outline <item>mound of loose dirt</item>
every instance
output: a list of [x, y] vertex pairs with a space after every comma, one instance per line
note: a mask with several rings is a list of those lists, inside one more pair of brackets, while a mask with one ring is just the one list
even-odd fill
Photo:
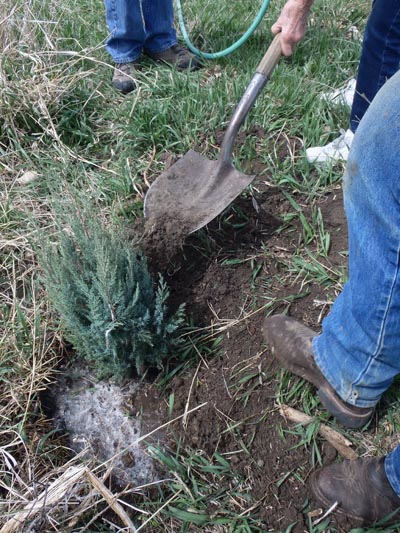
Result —
[[[232, 470], [238, 470], [248, 482], [250, 494], [265, 525], [266, 531], [285, 531], [290, 524], [297, 523], [291, 531], [300, 532], [308, 528], [308, 519], [304, 511], [306, 500], [311, 498], [307, 481], [314, 468], [311, 450], [299, 445], [298, 438], [290, 432], [290, 424], [280, 416], [276, 402], [279, 371], [276, 363], [263, 342], [260, 328], [266, 312], [261, 309], [266, 302], [263, 287], [267, 287], [282, 299], [282, 309], [317, 330], [322, 315], [327, 309], [324, 287], [313, 284], [305, 292], [298, 281], [287, 287], [276, 282], [282, 272], [282, 256], [289, 256], [298, 244], [300, 228], [291, 227], [276, 234], [283, 214], [289, 210], [288, 202], [278, 189], [259, 184], [259, 195], [239, 198], [230, 209], [205, 229], [185, 238], [173, 221], [164, 225], [162, 230], [152, 234], [142, 248], [157, 269], [162, 263], [174, 306], [184, 302], [197, 325], [209, 326], [216, 318], [234, 321], [253, 309], [259, 311], [222, 332], [221, 355], [188, 373], [173, 380], [170, 385], [175, 395], [175, 414], [183, 413], [188, 401], [190, 408], [207, 401], [206, 406], [189, 416], [185, 432], [180, 421], [173, 428], [176, 433], [183, 434], [184, 444], [212, 455], [216, 450], [231, 462]], [[339, 252], [347, 248], [347, 236], [340, 189], [320, 199], [318, 204], [323, 214], [325, 230], [332, 235], [330, 259], [332, 265], [344, 263]], [[341, 531], [349, 531], [351, 526], [346, 519], [334, 517], [331, 522]], [[329, 445], [323, 445], [323, 461], [329, 464], [337, 454]], [[262, 247], [270, 251], [268, 264], [263, 264]], [[284, 299], [295, 294], [303, 297]], [[233, 432], [227, 429], [231, 426], [237, 427]]]

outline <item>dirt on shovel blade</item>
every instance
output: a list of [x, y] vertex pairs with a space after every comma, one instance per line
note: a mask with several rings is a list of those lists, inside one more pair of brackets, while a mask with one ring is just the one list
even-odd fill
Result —
[[164, 273], [177, 261], [181, 253], [186, 238], [189, 233], [187, 223], [181, 220], [164, 215], [163, 217], [156, 219], [141, 219], [140, 221], [142, 235], [138, 243], [138, 247], [147, 258], [150, 270], [154, 273]]

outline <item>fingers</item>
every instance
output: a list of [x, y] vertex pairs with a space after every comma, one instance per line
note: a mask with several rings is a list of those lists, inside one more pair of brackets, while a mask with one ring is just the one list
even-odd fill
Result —
[[271, 30], [273, 34], [281, 33], [281, 43], [283, 55], [290, 56], [293, 52], [296, 44], [303, 39], [305, 34], [308, 15], [312, 2], [300, 2], [297, 0], [288, 0], [283, 8], [277, 21], [272, 25]]
[[281, 43], [282, 53], [284, 56], [288, 56], [292, 55], [294, 51], [295, 45], [297, 41], [293, 41], [292, 37], [287, 35], [286, 32], [282, 32], [282, 27], [277, 23], [275, 23], [271, 28], [272, 33], [275, 35], [279, 33], [281, 33]]

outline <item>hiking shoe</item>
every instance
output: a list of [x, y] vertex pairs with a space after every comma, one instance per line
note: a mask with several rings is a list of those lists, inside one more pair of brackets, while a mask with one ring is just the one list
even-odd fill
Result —
[[134, 62], [130, 62], [126, 63], [120, 64], [115, 64], [115, 66], [112, 81], [113, 84], [116, 89], [124, 94], [128, 94], [137, 88], [136, 82], [134, 78], [135, 64]]
[[309, 163], [316, 163], [325, 164], [330, 162], [333, 163], [340, 161], [347, 161], [351, 145], [355, 134], [349, 129], [346, 131], [341, 130], [341, 134], [338, 138], [324, 146], [313, 147], [306, 150], [306, 156]]
[[335, 510], [354, 519], [361, 520], [364, 525], [370, 525], [382, 520], [383, 524], [388, 525], [400, 520], [400, 499], [391, 487], [386, 475], [384, 465], [384, 457], [379, 458], [362, 458], [355, 460], [346, 460], [341, 463], [334, 463], [318, 470], [311, 476], [311, 488], [316, 499], [325, 506], [329, 508], [337, 502], [338, 506]]
[[166, 50], [154, 53], [147, 50], [145, 52], [149, 57], [156, 61], [165, 63], [182, 71], [186, 70], [191, 71], [197, 70], [203, 66], [202, 61], [187, 49], [176, 44]]
[[320, 96], [321, 99], [332, 103], [345, 105], [351, 108], [353, 102], [356, 89], [356, 79], [351, 79], [342, 87], [336, 90], [330, 92], [322, 93]]
[[272, 354], [292, 373], [308, 381], [317, 387], [320, 399], [325, 408], [339, 421], [347, 427], [355, 429], [364, 426], [372, 416], [374, 408], [361, 408], [344, 402], [329, 383], [317, 366], [313, 357], [311, 342], [316, 333], [304, 325], [285, 315], [276, 315], [265, 319], [263, 326], [263, 336], [271, 348]]

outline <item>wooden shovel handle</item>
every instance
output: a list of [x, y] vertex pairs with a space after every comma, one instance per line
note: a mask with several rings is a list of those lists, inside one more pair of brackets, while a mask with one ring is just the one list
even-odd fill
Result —
[[281, 39], [279, 32], [275, 37], [265, 54], [258, 66], [256, 72], [264, 75], [269, 78], [273, 70], [279, 61], [282, 54], [281, 44], [280, 39]]

